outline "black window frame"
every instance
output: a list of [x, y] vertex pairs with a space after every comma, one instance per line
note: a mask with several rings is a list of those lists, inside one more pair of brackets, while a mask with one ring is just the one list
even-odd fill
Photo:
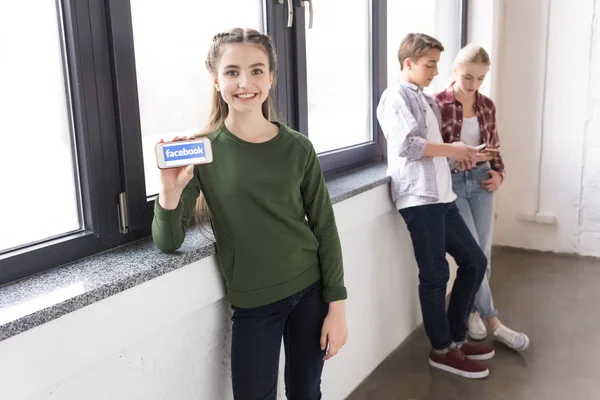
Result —
[[[308, 129], [308, 110], [306, 48], [305, 30], [307, 22], [301, 0], [293, 0], [294, 9], [292, 28], [287, 28], [287, 6], [278, 0], [266, 2], [275, 10], [274, 18], [268, 19], [267, 29], [269, 34], [274, 37], [280, 61], [280, 74], [293, 74], [294, 79], [284, 81], [287, 86], [278, 88], [279, 107], [288, 118], [287, 123], [293, 128], [311, 138]], [[327, 177], [362, 165], [384, 160], [385, 152], [384, 137], [375, 115], [377, 104], [387, 85], [387, 0], [368, 0], [371, 7], [371, 17], [370, 26], [372, 30], [370, 47], [371, 59], [371, 95], [372, 129], [370, 141], [321, 153], [318, 155], [323, 171]], [[278, 40], [281, 34], [285, 35], [285, 39]], [[318, 3], [314, 11], [318, 13]], [[290, 93], [294, 99], [289, 99]]]
[[460, 36], [460, 48], [465, 47], [468, 43], [468, 26], [469, 4], [469, 0], [461, 0], [460, 5], [460, 12], [461, 18], [460, 25], [461, 29]]
[[[120, 150], [124, 190], [127, 195], [128, 223], [128, 234], [140, 237], [149, 235], [155, 201], [146, 194], [143, 163], [142, 142], [136, 73], [132, 19], [129, 0], [107, 0], [112, 63], [113, 68], [117, 123], [121, 145]], [[279, 62], [279, 68], [275, 95], [278, 107], [285, 123], [297, 130], [307, 134], [307, 116], [305, 16], [302, 1], [294, 0], [290, 3], [294, 6], [292, 27], [288, 27], [288, 1], [264, 0], [265, 31], [272, 36], [275, 43]], [[318, 155], [325, 174], [330, 175], [383, 159], [384, 150], [380, 139], [383, 135], [373, 114], [372, 141]], [[369, 0], [372, 4], [372, 18], [371, 25], [374, 29], [372, 36], [372, 113], [376, 108], [376, 104], [387, 84], [386, 67], [386, 0]]]
[[[5, 284], [115, 247], [119, 243], [117, 201], [121, 186], [118, 174], [120, 160], [116, 157], [118, 144], [114, 129], [113, 119], [112, 89], [105, 79], [110, 78], [110, 61], [108, 57], [103, 2], [99, 0], [59, 0], [55, 2], [59, 15], [57, 27], [64, 38], [63, 49], [66, 59], [65, 72], [69, 80], [68, 89], [72, 107], [69, 111], [72, 123], [70, 127], [75, 138], [74, 149], [78, 153], [74, 160], [74, 168], [78, 173], [79, 183], [78, 194], [81, 200], [83, 229], [75, 233], [67, 233], [0, 253], [0, 284]], [[43, 197], [36, 212], [52, 212], [44, 208]], [[39, 165], [41, 174], [33, 179], [44, 179], [43, 165]], [[43, 193], [42, 196], [54, 196], [61, 193]]]
[[[0, 254], [0, 285], [4, 284], [105, 251], [150, 235], [154, 199], [146, 194], [131, 10], [129, 0], [55, 0], [63, 17], [60, 23], [64, 32], [76, 152], [76, 169], [79, 173], [84, 229], [80, 232], [62, 235]], [[305, 134], [308, 128], [305, 17], [302, 1], [291, 0], [294, 10], [293, 26], [288, 28], [288, 0], [264, 0], [265, 31], [274, 39], [279, 59], [278, 81], [274, 94], [285, 124]], [[371, 4], [371, 41], [372, 141], [319, 154], [319, 159], [326, 176], [333, 175], [370, 163], [385, 160], [385, 139], [375, 115], [377, 104], [387, 85], [387, 0], [369, 0]], [[468, 0], [461, 0], [461, 41], [466, 43], [467, 9]], [[39, 212], [45, 211], [41, 200]], [[314, 9], [318, 14], [318, 1]]]

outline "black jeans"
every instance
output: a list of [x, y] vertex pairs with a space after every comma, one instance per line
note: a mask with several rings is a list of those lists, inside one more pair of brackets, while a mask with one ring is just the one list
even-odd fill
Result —
[[[439, 350], [447, 348], [454, 342], [462, 342], [466, 337], [468, 317], [473, 305], [475, 295], [481, 284], [487, 265], [487, 259], [463, 220], [456, 205], [452, 203], [425, 205], [399, 210], [407, 225], [413, 244], [415, 257], [419, 268], [419, 294], [425, 330], [434, 349]], [[452, 256], [458, 265], [457, 276], [452, 290], [449, 307], [446, 313], [445, 301], [447, 284], [449, 279], [449, 267], [446, 257], [446, 251]]]
[[291, 400], [314, 400], [321, 399], [320, 385], [325, 353], [320, 347], [320, 336], [323, 323], [328, 311], [328, 305], [322, 298], [322, 283], [318, 282], [295, 294], [275, 303], [255, 308], [248, 309], [233, 307], [232, 366], [233, 395], [236, 400], [275, 400], [277, 395], [278, 368], [282, 336], [284, 341], [286, 397]]

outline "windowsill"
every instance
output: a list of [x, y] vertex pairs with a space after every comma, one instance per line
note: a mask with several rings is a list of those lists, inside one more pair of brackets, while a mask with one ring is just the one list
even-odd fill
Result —
[[[199, 228], [195, 227], [188, 231], [184, 243], [177, 252], [170, 254], [161, 253], [154, 245], [150, 237], [43, 273], [23, 280], [0, 287], [0, 341], [6, 339], [145, 282], [212, 255], [215, 250], [214, 244]], [[367, 166], [327, 179], [327, 184], [333, 205], [388, 182], [385, 162]]]

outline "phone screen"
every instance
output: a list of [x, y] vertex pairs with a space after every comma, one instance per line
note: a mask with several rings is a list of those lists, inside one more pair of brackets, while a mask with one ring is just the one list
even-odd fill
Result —
[[192, 141], [184, 142], [186, 141], [164, 144], [162, 147], [166, 167], [173, 167], [186, 166], [192, 164], [197, 164], [206, 162], [205, 142], [203, 141]]

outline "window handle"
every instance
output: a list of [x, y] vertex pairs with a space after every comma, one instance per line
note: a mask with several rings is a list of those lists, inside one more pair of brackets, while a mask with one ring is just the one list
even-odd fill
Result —
[[[294, 7], [293, 0], [287, 0], [288, 12], [288, 18], [287, 27], [290, 28], [292, 27], [293, 23], [293, 11]], [[283, 5], [284, 4], [284, 0], [278, 0], [278, 3]]]
[[312, 0], [303, 0], [302, 2], [302, 6], [306, 8], [308, 5], [309, 11], [309, 29], [312, 29], [313, 25], [313, 15], [314, 15], [313, 11], [313, 7]]
[[[290, 28], [293, 26], [293, 19], [294, 13], [293, 15], [294, 9], [294, 7], [293, 0], [287, 0], [288, 12], [288, 18], [287, 27]], [[283, 0], [279, 0], [282, 2], [283, 2]]]

